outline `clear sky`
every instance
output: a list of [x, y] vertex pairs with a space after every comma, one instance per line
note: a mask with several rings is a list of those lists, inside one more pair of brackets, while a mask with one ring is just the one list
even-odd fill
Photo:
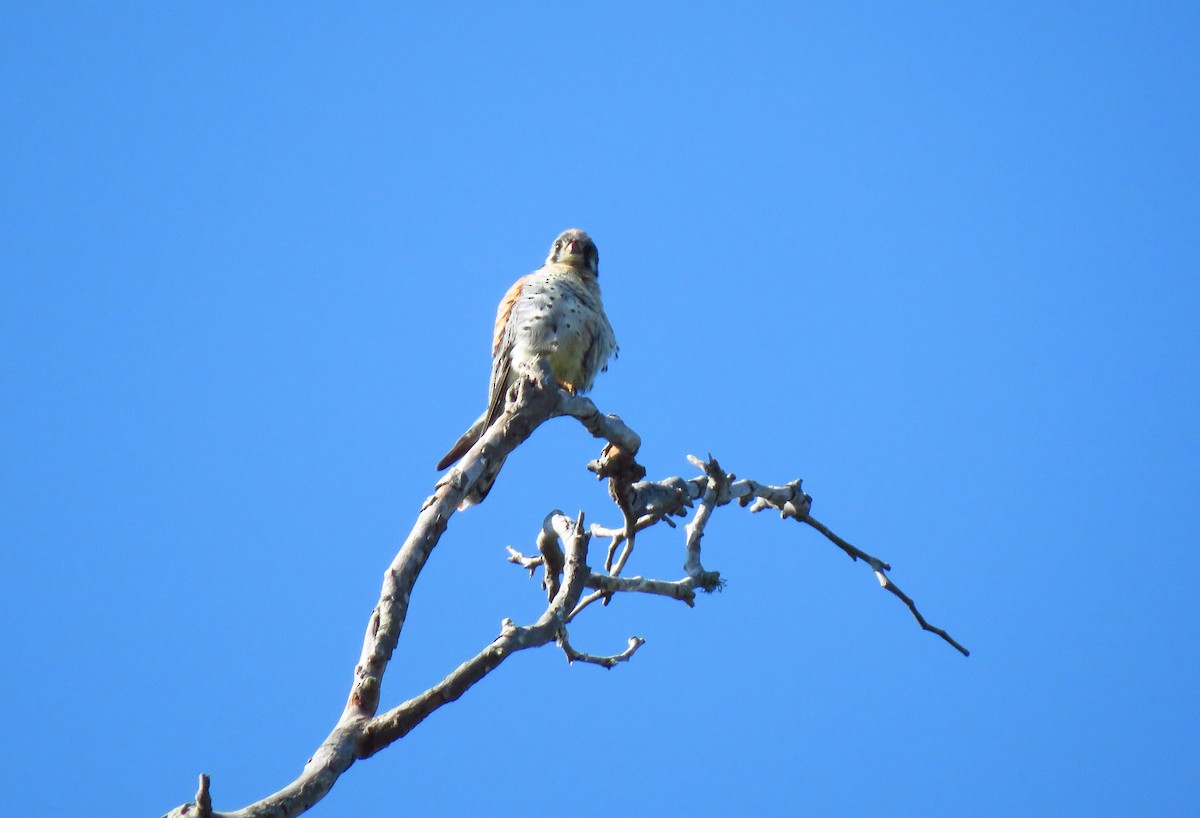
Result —
[[[633, 633], [649, 640], [631, 663], [613, 670], [569, 665], [553, 647], [519, 655], [397, 745], [350, 770], [312, 816], [786, 815], [1192, 815], [1200, 798], [1200, 634], [1194, 575], [1200, 483], [1200, 7], [1194, 3], [642, 4], [471, 4], [9, 3], [0, 6], [0, 545], [0, 697], [5, 703], [0, 815], [157, 816], [192, 796], [198, 772], [211, 773], [216, 808], [237, 809], [291, 780], [340, 714], [383, 572], [436, 480], [433, 464], [484, 406], [494, 305], [514, 278], [537, 267], [558, 230], [582, 226], [597, 239], [604, 296], [622, 353], [592, 395], [641, 434], [651, 477], [694, 474], [685, 455], [711, 453], [736, 474], [778, 484], [803, 476], [818, 519], [894, 565], [893, 578], [974, 654], [966, 660], [917, 624], [871, 575], [803, 525], [725, 507], [710, 524], [703, 560], [730, 584], [696, 606], [628, 597], [591, 610], [571, 633], [577, 648], [616, 653]], [[382, 694], [387, 707], [419, 692], [494, 639], [504, 618], [530, 623], [544, 606], [539, 584], [505, 562], [505, 544], [530, 551], [542, 516], [553, 507], [616, 523], [605, 489], [582, 468], [599, 447], [575, 422], [556, 420], [516, 453], [485, 504], [455, 517], [420, 582]], [[628, 573], [680, 577], [682, 533], [644, 536]]]

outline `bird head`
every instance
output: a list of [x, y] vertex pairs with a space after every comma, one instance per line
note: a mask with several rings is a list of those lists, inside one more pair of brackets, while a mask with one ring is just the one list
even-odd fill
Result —
[[594, 275], [598, 275], [598, 252], [593, 241], [584, 231], [577, 229], [571, 229], [563, 232], [557, 237], [550, 250], [546, 263], [562, 263], [586, 269]]

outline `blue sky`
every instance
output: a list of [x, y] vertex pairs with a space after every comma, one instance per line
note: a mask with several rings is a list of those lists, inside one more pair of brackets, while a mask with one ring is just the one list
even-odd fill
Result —
[[[0, 8], [0, 389], [2, 698], [7, 703], [0, 812], [6, 815], [158, 815], [192, 796], [198, 772], [210, 772], [217, 809], [241, 807], [290, 781], [339, 716], [382, 574], [436, 479], [432, 465], [484, 406], [494, 306], [513, 279], [537, 266], [558, 230], [583, 226], [598, 241], [605, 301], [622, 350], [593, 397], [640, 432], [651, 477], [693, 474], [685, 455], [711, 453], [736, 474], [775, 484], [803, 476], [817, 518], [884, 560], [927, 615], [974, 650], [968, 660], [921, 630], [869, 574], [804, 526], [727, 507], [709, 525], [704, 561], [730, 584], [692, 609], [655, 599], [620, 599], [571, 630], [576, 648], [616, 653], [632, 633], [649, 640], [632, 662], [612, 671], [569, 665], [551, 648], [519, 655], [393, 748], [352, 768], [311, 815], [557, 815], [730, 815], [1186, 815], [1200, 797], [1200, 639], [1194, 589], [1200, 389], [1200, 12], [1194, 4], [784, 4], [474, 5], [12, 4]], [[421, 579], [382, 693], [385, 707], [418, 693], [488, 643], [505, 617], [532, 622], [543, 604], [538, 584], [504, 562], [504, 545], [530, 550], [543, 514], [555, 507], [616, 523], [604, 489], [582, 468], [598, 447], [575, 423], [557, 420], [514, 455], [485, 505], [455, 517]], [[641, 537], [631, 572], [678, 578], [682, 533]]]

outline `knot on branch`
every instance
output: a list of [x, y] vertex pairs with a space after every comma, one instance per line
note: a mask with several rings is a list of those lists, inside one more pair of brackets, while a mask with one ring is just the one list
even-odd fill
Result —
[[796, 479], [783, 486], [780, 491], [758, 494], [747, 494], [740, 497], [738, 502], [743, 507], [749, 504], [751, 513], [757, 513], [768, 508], [779, 509], [781, 518], [790, 518], [802, 521], [807, 520], [812, 504], [812, 497], [801, 489], [802, 479]]

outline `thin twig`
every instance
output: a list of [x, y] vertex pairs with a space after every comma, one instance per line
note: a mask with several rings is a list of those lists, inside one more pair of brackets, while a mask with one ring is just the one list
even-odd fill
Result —
[[805, 515], [801, 520], [820, 532], [854, 559], [866, 561], [870, 566], [881, 586], [901, 600], [908, 608], [922, 629], [936, 634], [965, 656], [969, 656], [970, 652], [943, 629], [930, 624], [919, 611], [913, 600], [896, 585], [886, 573], [891, 570], [890, 564], [873, 556], [849, 543], [811, 516]]
[[510, 553], [508, 561], [528, 570], [531, 577], [535, 572], [536, 568], [544, 564], [544, 559], [540, 555], [535, 557], [528, 557], [515, 549], [511, 546], [505, 546]]
[[891, 566], [887, 563], [874, 557], [851, 544], [831, 530], [825, 525], [809, 515], [805, 514], [800, 520], [817, 530], [846, 553], [854, 560], [863, 560], [882, 570], [891, 570]]

